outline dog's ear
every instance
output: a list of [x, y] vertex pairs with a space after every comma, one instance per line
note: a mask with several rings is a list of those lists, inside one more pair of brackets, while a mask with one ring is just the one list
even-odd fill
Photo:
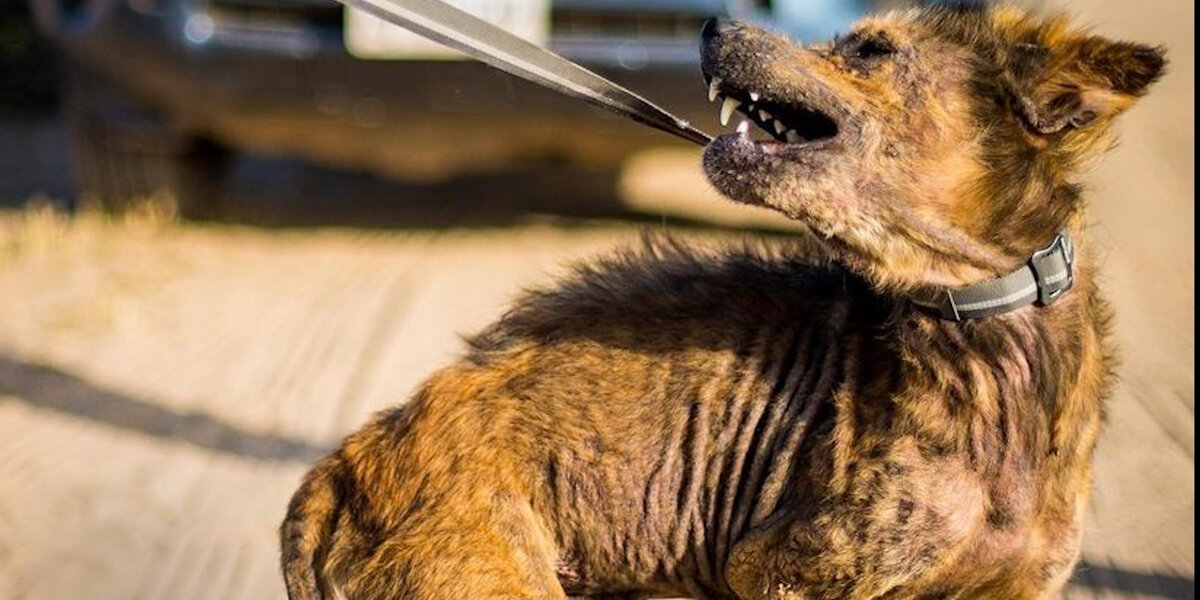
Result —
[[1095, 36], [1088, 36], [1060, 44], [1020, 43], [1013, 45], [1008, 58], [1008, 73], [1013, 84], [1017, 112], [1032, 130], [1043, 135], [1055, 134], [1068, 128], [1080, 128], [1101, 117], [1112, 117], [1129, 107], [1162, 75], [1166, 61], [1163, 49], [1134, 43], [1115, 41]]

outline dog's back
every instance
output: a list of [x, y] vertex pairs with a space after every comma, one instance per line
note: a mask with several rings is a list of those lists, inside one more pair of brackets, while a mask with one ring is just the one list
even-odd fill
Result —
[[[1057, 480], [1053, 494], [1082, 494], [1094, 431], [1063, 427], [1058, 437], [1029, 438], [1069, 413], [1073, 422], [1098, 424], [1099, 408], [1088, 390], [1077, 404], [1038, 403], [1032, 390], [1071, 386], [1104, 323], [1063, 305], [1064, 322], [982, 329], [965, 338], [949, 322], [915, 326], [902, 307], [843, 270], [748, 251], [716, 256], [675, 247], [594, 266], [558, 288], [529, 295], [504, 320], [473, 340], [468, 359], [434, 376], [407, 407], [383, 413], [312, 471], [297, 493], [283, 527], [286, 579], [293, 598], [417, 598], [508, 597], [658, 593], [720, 599], [765, 584], [756, 578], [781, 570], [771, 549], [788, 539], [788, 560], [801, 562], [812, 597], [850, 597], [917, 579], [924, 590], [973, 588], [977, 597], [1024, 597], [1015, 581], [1039, 590], [1070, 571], [1078, 541], [1077, 514], [1059, 512], [1080, 498], [1040, 498], [1036, 487]], [[1100, 356], [1090, 356], [1088, 368], [1106, 368]], [[1034, 536], [1041, 539], [1032, 555], [1025, 547]], [[1014, 410], [1004, 399], [1028, 403]]]
[[[477, 597], [491, 559], [522, 574], [522, 585], [545, 591], [528, 597], [660, 590], [716, 598], [728, 593], [721, 575], [733, 542], [777, 508], [793, 475], [793, 461], [822, 401], [828, 398], [840, 371], [839, 358], [852, 302], [874, 300], [859, 280], [835, 267], [813, 267], [797, 259], [745, 250], [714, 255], [666, 242], [589, 266], [561, 286], [528, 295], [511, 314], [471, 341], [472, 351], [462, 363], [436, 374], [406, 407], [382, 414], [311, 472], [294, 498], [282, 530], [285, 577], [293, 600], [324, 597], [403, 598]], [[459, 588], [467, 564], [480, 571]], [[444, 572], [446, 580], [432, 586], [430, 570]], [[489, 597], [509, 597], [499, 583]]]

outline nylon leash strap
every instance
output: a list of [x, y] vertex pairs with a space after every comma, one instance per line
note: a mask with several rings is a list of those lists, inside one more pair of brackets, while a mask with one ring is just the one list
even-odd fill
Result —
[[641, 123], [702, 145], [712, 141], [710, 136], [635, 93], [576, 64], [514, 35], [494, 25], [439, 0], [338, 0], [343, 3], [469, 55], [496, 68], [569, 96], [578, 98]]

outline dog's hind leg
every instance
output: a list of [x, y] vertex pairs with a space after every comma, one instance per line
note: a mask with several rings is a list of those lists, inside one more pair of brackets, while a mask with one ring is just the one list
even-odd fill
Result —
[[332, 566], [331, 583], [347, 600], [451, 600], [474, 599], [519, 600], [565, 600], [566, 596], [554, 572], [554, 547], [544, 529], [539, 526], [527, 502], [508, 494], [498, 493], [476, 506], [487, 510], [466, 511], [435, 508], [419, 520], [401, 527], [360, 557]]

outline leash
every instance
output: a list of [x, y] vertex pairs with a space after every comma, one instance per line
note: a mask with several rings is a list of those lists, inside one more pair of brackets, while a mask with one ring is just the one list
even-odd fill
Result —
[[712, 137], [631, 91], [543, 48], [539, 47], [473, 15], [438, 0], [338, 0], [344, 4], [359, 9], [439, 43], [463, 52], [496, 68], [569, 96], [581, 99], [636, 121], [701, 145], [709, 143]]
[[1010, 312], [1030, 304], [1036, 303], [1041, 306], [1049, 306], [1073, 286], [1074, 280], [1073, 268], [1074, 248], [1069, 235], [1064, 230], [1047, 246], [1035, 252], [1025, 265], [1002, 277], [964, 287], [943, 290], [918, 298], [913, 298], [913, 302], [947, 320], [959, 321], [981, 318]]

